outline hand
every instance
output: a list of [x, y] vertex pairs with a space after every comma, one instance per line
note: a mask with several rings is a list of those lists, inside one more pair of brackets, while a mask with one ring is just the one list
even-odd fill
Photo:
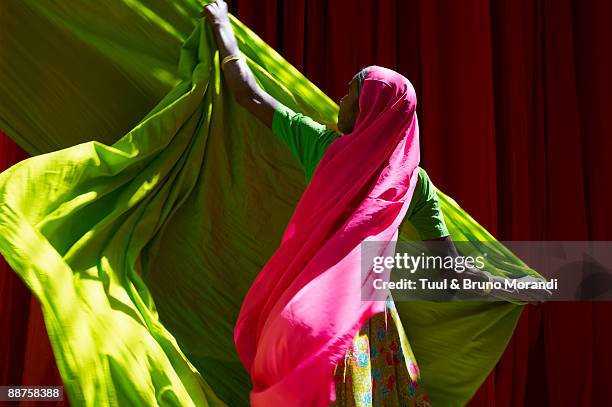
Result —
[[223, 0], [217, 0], [212, 2], [205, 6], [199, 16], [205, 17], [211, 24], [215, 25], [223, 23], [228, 21], [228, 10], [227, 3]]
[[[540, 303], [551, 298], [552, 294], [550, 290], [544, 289], [530, 289], [518, 290], [517, 288], [517, 294], [515, 298], [524, 301], [534, 304]], [[532, 276], [528, 275], [517, 279], [517, 282], [538, 282], [542, 281], [542, 279]]]
[[[523, 301], [533, 303], [538, 303], [550, 298], [552, 295], [550, 291], [545, 289], [513, 289], [505, 287], [505, 282], [507, 278], [499, 276], [495, 276], [483, 270], [475, 269], [469, 269], [464, 272], [462, 277], [472, 281], [485, 282], [489, 281], [498, 283], [499, 289], [493, 288], [491, 291], [478, 289], [468, 290], [458, 290], [460, 297], [466, 295], [472, 299], [474, 295], [482, 297], [487, 296], [493, 297], [500, 300], [511, 301]], [[533, 276], [525, 276], [517, 279], [517, 282], [536, 282], [542, 280]]]
[[466, 289], [462, 288], [457, 291], [460, 298], [478, 299], [478, 297], [488, 297], [486, 296], [505, 299], [512, 298], [512, 296], [517, 294], [517, 290], [505, 288], [504, 279], [503, 277], [495, 276], [483, 270], [475, 268], [469, 268], [461, 273], [457, 273], [460, 281], [464, 279], [474, 283], [485, 284], [494, 283], [494, 285], [501, 286], [501, 288], [484, 289], [480, 288], [476, 288]]

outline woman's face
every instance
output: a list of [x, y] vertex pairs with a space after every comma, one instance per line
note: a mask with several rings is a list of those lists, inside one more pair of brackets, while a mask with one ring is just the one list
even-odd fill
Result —
[[349, 92], [339, 101], [338, 126], [338, 130], [344, 134], [352, 133], [359, 111], [359, 99], [357, 78], [353, 78], [349, 83]]

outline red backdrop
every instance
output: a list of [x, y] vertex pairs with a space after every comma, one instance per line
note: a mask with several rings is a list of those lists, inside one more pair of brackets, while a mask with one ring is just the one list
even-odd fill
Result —
[[[410, 79], [418, 92], [423, 164], [436, 184], [449, 194], [499, 238], [507, 240], [612, 240], [612, 219], [607, 212], [612, 206], [612, 196], [609, 192], [612, 169], [604, 162], [612, 148], [612, 122], [609, 118], [612, 90], [612, 54], [609, 43], [612, 36], [612, 1], [529, 0], [230, 0], [230, 9], [335, 100], [346, 92], [346, 84], [357, 70], [372, 63], [398, 70]], [[512, 339], [501, 360], [471, 401], [469, 406], [603, 406], [612, 403], [612, 387], [606, 382], [612, 375], [612, 353], [606, 347], [612, 342], [611, 303], [549, 303], [539, 306], [527, 305]], [[0, 384], [47, 384], [60, 383], [37, 303], [4, 263], [0, 263], [0, 352]], [[7, 137], [0, 135], [0, 170], [26, 156]]]

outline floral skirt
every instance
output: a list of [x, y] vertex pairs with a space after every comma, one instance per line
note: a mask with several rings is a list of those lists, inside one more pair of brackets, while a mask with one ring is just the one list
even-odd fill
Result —
[[332, 405], [336, 407], [363, 407], [367, 406], [384, 407], [430, 407], [429, 399], [419, 380], [419, 370], [392, 300], [388, 299], [385, 312], [376, 315], [363, 325], [343, 359], [336, 367], [335, 373], [336, 400]]

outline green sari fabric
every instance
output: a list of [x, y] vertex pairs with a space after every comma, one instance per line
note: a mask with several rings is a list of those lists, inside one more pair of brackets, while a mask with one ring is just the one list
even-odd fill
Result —
[[[305, 186], [301, 168], [284, 145], [233, 100], [223, 82], [212, 34], [206, 24], [195, 18], [202, 7], [196, 0], [122, 0], [88, 1], [5, 1], [0, 7], [0, 128], [33, 156], [0, 174], [0, 252], [40, 301], [55, 357], [72, 405], [247, 405], [250, 382], [234, 350], [233, 327], [242, 301], [252, 281], [278, 245], [285, 226]], [[434, 406], [464, 405], [497, 361], [520, 315], [520, 304], [500, 303], [441, 304], [400, 302], [397, 307]], [[278, 54], [236, 20], [232, 19], [239, 45], [261, 86], [286, 106], [333, 127], [338, 107]], [[495, 240], [451, 199], [438, 192], [450, 234], [457, 240]], [[521, 275], [534, 273], [500, 245], [496, 245], [499, 262], [491, 264], [496, 274]], [[414, 231], [402, 230], [403, 239], [416, 238]]]

